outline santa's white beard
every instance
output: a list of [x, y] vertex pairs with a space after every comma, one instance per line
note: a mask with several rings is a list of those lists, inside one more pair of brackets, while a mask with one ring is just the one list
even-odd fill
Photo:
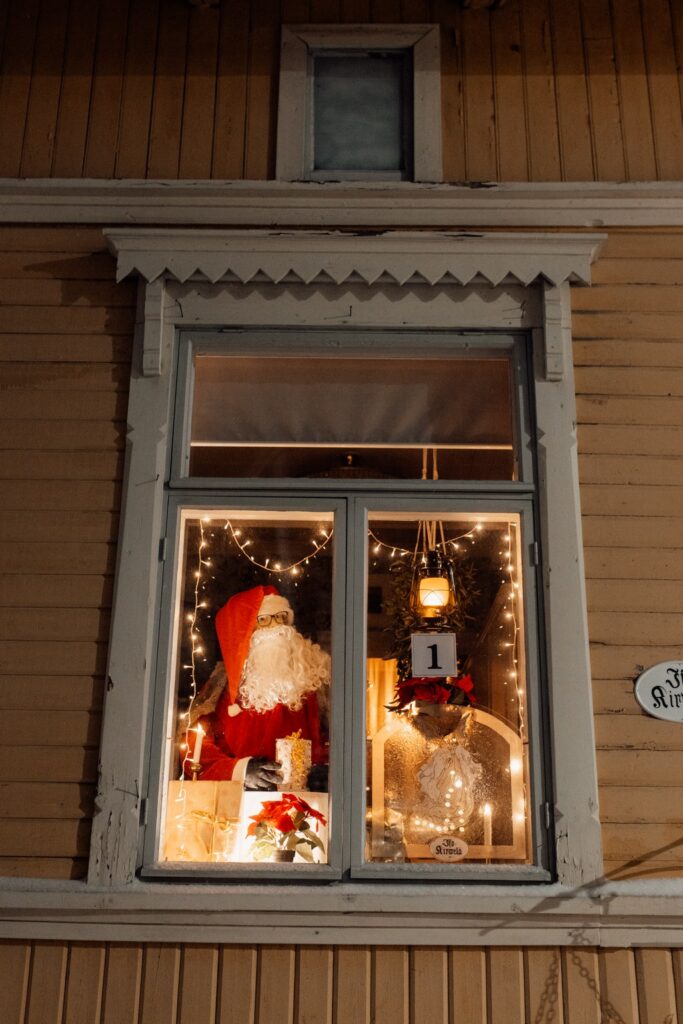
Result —
[[330, 656], [317, 645], [304, 637], [291, 625], [280, 625], [272, 628], [256, 629], [253, 634], [239, 689], [239, 703], [244, 707], [263, 712], [282, 704], [293, 710], [301, 709], [304, 697], [330, 682]]

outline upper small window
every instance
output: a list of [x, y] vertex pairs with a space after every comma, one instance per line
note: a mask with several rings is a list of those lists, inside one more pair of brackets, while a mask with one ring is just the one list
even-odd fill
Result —
[[312, 86], [313, 90], [312, 145], [313, 155], [311, 177], [340, 175], [412, 178], [412, 64], [409, 51], [382, 51], [319, 53], [313, 55]]
[[288, 180], [398, 180], [441, 181], [439, 29], [432, 26], [302, 26], [283, 29], [278, 123], [277, 178]]

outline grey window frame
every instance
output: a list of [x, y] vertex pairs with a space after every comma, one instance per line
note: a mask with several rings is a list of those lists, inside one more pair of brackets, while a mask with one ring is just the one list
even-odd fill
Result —
[[[147, 745], [150, 754], [144, 788], [149, 793], [150, 810], [139, 857], [140, 877], [230, 880], [331, 882], [346, 878], [389, 881], [547, 882], [552, 879], [552, 853], [544, 811], [550, 789], [545, 698], [541, 686], [537, 564], [533, 565], [537, 522], [535, 470], [532, 436], [531, 339], [526, 331], [433, 331], [427, 336], [414, 330], [339, 330], [231, 330], [178, 332], [173, 428], [167, 469], [166, 536], [170, 555], [166, 559], [161, 587], [155, 696]], [[333, 662], [331, 798], [341, 810], [333, 810], [329, 865], [222, 865], [170, 866], [157, 859], [163, 805], [164, 723], [169, 720], [171, 619], [179, 549], [179, 512], [183, 507], [202, 509], [334, 510], [336, 516], [333, 594]], [[519, 511], [522, 524], [530, 754], [532, 865], [386, 865], [363, 860], [365, 805], [365, 697], [364, 642], [365, 632], [368, 511]], [[312, 359], [340, 356], [418, 358], [426, 352], [441, 354], [463, 352], [479, 355], [496, 351], [511, 351], [515, 440], [519, 455], [518, 481], [358, 481], [317, 480], [257, 478], [195, 478], [188, 476], [194, 357], [198, 354], [267, 356], [305, 354]]]

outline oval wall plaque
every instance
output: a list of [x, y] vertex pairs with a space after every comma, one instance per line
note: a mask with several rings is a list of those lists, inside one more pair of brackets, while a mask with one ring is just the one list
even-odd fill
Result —
[[449, 862], [456, 862], [465, 858], [468, 853], [468, 844], [456, 836], [448, 835], [434, 837], [428, 844], [434, 858], [440, 861]]
[[636, 681], [634, 693], [638, 702], [645, 712], [654, 717], [668, 721], [683, 722], [683, 661], [667, 661], [655, 665], [643, 672]]

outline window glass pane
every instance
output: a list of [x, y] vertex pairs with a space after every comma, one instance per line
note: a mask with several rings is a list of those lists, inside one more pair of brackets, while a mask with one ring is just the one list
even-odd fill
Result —
[[366, 720], [368, 747], [367, 860], [383, 862], [435, 863], [456, 861], [529, 863], [531, 858], [528, 793], [526, 681], [518, 514], [444, 515], [438, 519], [385, 513], [369, 517]]
[[328, 862], [328, 792], [332, 567], [334, 540], [333, 516], [328, 513], [211, 510], [205, 513], [185, 511], [182, 521], [182, 548], [176, 588], [173, 677], [176, 681], [176, 699], [168, 724], [168, 780], [162, 861], [248, 863], [259, 861]]
[[190, 474], [196, 476], [307, 477], [420, 479], [424, 474], [425, 449], [431, 449], [426, 475], [447, 479], [514, 479], [517, 443], [514, 434], [511, 357], [507, 352], [473, 357], [460, 354], [430, 358], [312, 358], [300, 356], [196, 356], [192, 420]]
[[406, 95], [404, 80], [407, 56], [401, 53], [376, 53], [314, 56], [314, 98], [314, 170], [339, 170], [400, 171], [406, 168], [404, 140], [407, 128]]

